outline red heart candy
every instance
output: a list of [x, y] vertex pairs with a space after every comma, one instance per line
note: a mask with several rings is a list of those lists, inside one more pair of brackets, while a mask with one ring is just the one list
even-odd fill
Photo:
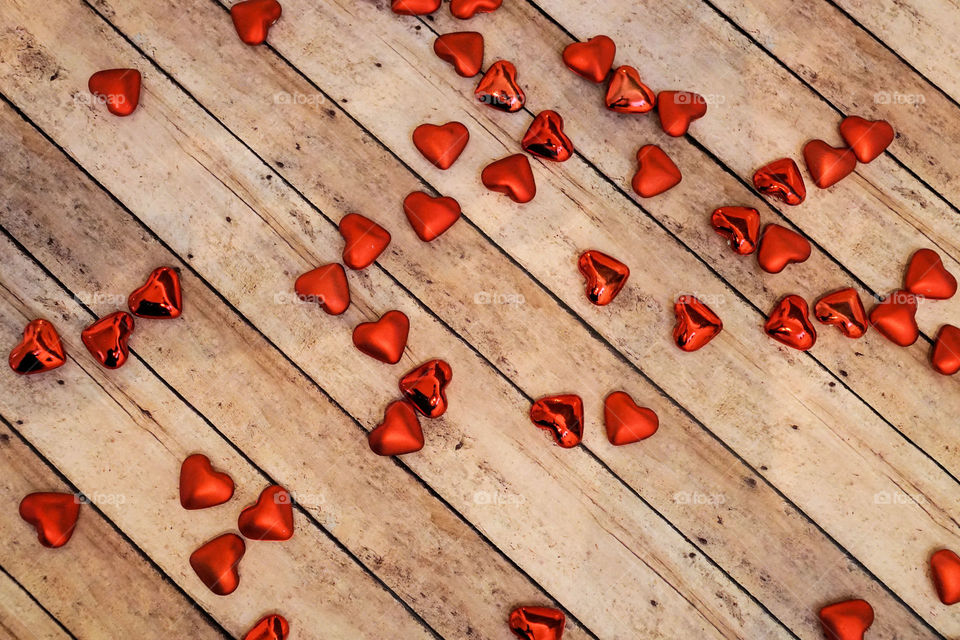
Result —
[[591, 250], [583, 253], [578, 260], [578, 268], [586, 280], [586, 295], [589, 301], [598, 306], [604, 306], [613, 301], [625, 284], [630, 274], [629, 268], [624, 264], [608, 255], [596, 250]]
[[870, 324], [886, 337], [897, 345], [905, 347], [914, 344], [919, 336], [919, 328], [916, 321], [917, 303], [916, 297], [912, 293], [905, 291], [896, 291], [872, 308], [869, 316]]
[[388, 312], [375, 322], [362, 323], [356, 326], [353, 332], [353, 342], [358, 350], [382, 362], [394, 364], [399, 361], [406, 345], [409, 329], [409, 321], [406, 315], [399, 311], [394, 310]]
[[825, 633], [830, 640], [863, 640], [864, 634], [874, 621], [874, 613], [872, 608], [865, 600], [850, 600], [826, 606], [820, 610], [819, 617]]
[[542, 398], [536, 401], [530, 409], [530, 419], [538, 427], [551, 433], [557, 444], [564, 448], [571, 448], [581, 443], [583, 432], [583, 403], [579, 396], [570, 393]]
[[574, 148], [573, 144], [563, 131], [563, 119], [559, 114], [553, 111], [548, 110], [540, 113], [535, 117], [522, 140], [522, 148], [530, 154], [553, 161], [562, 162], [568, 160], [572, 155]]
[[478, 74], [482, 68], [484, 48], [484, 39], [480, 33], [471, 31], [440, 35], [434, 42], [434, 51], [439, 58], [451, 64], [459, 75], [463, 77], [472, 77]]
[[113, 114], [121, 117], [131, 115], [138, 107], [141, 88], [141, 73], [135, 69], [111, 69], [96, 72], [90, 78], [88, 82], [89, 91], [97, 97], [105, 101], [108, 111]]
[[399, 388], [404, 397], [411, 402], [418, 412], [429, 418], [438, 418], [447, 410], [446, 388], [452, 379], [452, 370], [448, 364], [442, 360], [434, 359], [423, 364], [404, 375], [399, 382]]
[[621, 113], [646, 113], [652, 110], [656, 103], [656, 96], [641, 80], [638, 72], [635, 68], [628, 66], [622, 66], [614, 71], [609, 83], [605, 98], [605, 102], [608, 109]]
[[935, 370], [944, 375], [952, 375], [960, 371], [960, 328], [948, 324], [941, 327], [938, 332], [934, 346], [931, 353], [932, 364]]
[[869, 163], [881, 154], [894, 141], [895, 133], [891, 125], [887, 122], [882, 120], [872, 121], [856, 116], [849, 116], [840, 123], [840, 132], [846, 143], [853, 151], [858, 161], [864, 163]]
[[39, 492], [30, 494], [23, 498], [19, 506], [19, 513], [21, 518], [36, 528], [39, 541], [43, 546], [50, 548], [57, 548], [66, 544], [72, 536], [79, 516], [80, 502], [77, 496], [69, 493], [49, 492]]
[[427, 160], [442, 170], [446, 170], [457, 160], [469, 141], [469, 131], [464, 125], [458, 122], [451, 122], [441, 126], [426, 124], [418, 126], [413, 132], [413, 142], [416, 147]]
[[608, 438], [611, 444], [619, 446], [641, 441], [655, 434], [659, 426], [659, 421], [655, 412], [648, 408], [639, 407], [627, 393], [620, 391], [611, 393], [605, 400], [604, 405], [605, 426]]
[[330, 263], [300, 275], [293, 286], [300, 300], [306, 302], [317, 302], [328, 314], [339, 315], [346, 311], [350, 303], [349, 287], [345, 271], [339, 263]]
[[216, 595], [228, 595], [237, 589], [240, 580], [238, 566], [245, 552], [244, 540], [234, 533], [225, 533], [207, 542], [192, 553], [190, 557], [190, 564], [201, 581]]
[[657, 107], [662, 128], [669, 136], [678, 137], [685, 135], [691, 122], [705, 116], [707, 109], [706, 99], [695, 93], [683, 91], [661, 91], [657, 97]]
[[264, 617], [253, 626], [245, 635], [243, 640], [286, 640], [289, 633], [289, 625], [286, 619], [282, 615], [273, 614]]
[[562, 640], [565, 624], [565, 615], [558, 609], [548, 607], [530, 606], [524, 606], [512, 611], [509, 618], [509, 627], [515, 636], [523, 640]]
[[960, 556], [948, 549], [941, 549], [933, 554], [930, 561], [932, 576], [938, 596], [943, 604], [950, 605], [960, 602]]
[[765, 228], [759, 246], [757, 257], [760, 268], [769, 273], [780, 273], [788, 264], [804, 262], [811, 256], [811, 246], [808, 240], [798, 233], [792, 230], [777, 224], [768, 224]]
[[435, 12], [440, 8], [441, 0], [392, 0], [392, 11], [397, 14], [404, 15], [426, 15]]
[[563, 50], [563, 60], [567, 67], [581, 76], [595, 83], [602, 83], [612, 67], [616, 51], [616, 45], [612, 39], [604, 35], [598, 35], [584, 43], [576, 42], [569, 45]]
[[536, 185], [530, 162], [524, 154], [516, 154], [489, 164], [482, 172], [481, 179], [484, 186], [493, 191], [505, 194], [517, 203], [525, 203], [530, 201], [536, 196]]
[[283, 488], [277, 485], [272, 485], [263, 490], [256, 503], [245, 508], [240, 514], [238, 520], [238, 528], [243, 535], [250, 539], [260, 540], [281, 541], [290, 539], [294, 532], [294, 524], [291, 495]]
[[57, 332], [53, 324], [43, 319], [34, 319], [25, 327], [22, 340], [11, 350], [8, 361], [11, 368], [17, 373], [23, 375], [46, 372], [61, 366], [65, 363], [65, 352]]
[[390, 233], [373, 221], [359, 214], [352, 213], [343, 217], [339, 224], [339, 230], [345, 241], [345, 245], [342, 256], [343, 262], [352, 269], [357, 270], [365, 268], [374, 262], [390, 243], [391, 239]]
[[404, 201], [404, 211], [407, 218], [418, 237], [425, 242], [429, 242], [437, 238], [452, 226], [461, 217], [461, 209], [459, 204], [455, 199], [448, 197], [433, 197], [420, 191], [409, 194]]
[[946, 270], [939, 255], [935, 251], [928, 249], [920, 249], [913, 254], [906, 273], [905, 282], [905, 288], [913, 293], [926, 298], [939, 300], [951, 298], [957, 291], [957, 279]]
[[202, 454], [194, 454], [187, 457], [181, 465], [179, 487], [180, 503], [184, 509], [193, 510], [211, 507], [227, 502], [234, 494], [234, 482], [228, 474], [214, 471], [208, 458]]
[[836, 326], [847, 337], [856, 339], [861, 337], [866, 333], [868, 326], [867, 315], [858, 292], [852, 288], [845, 288], [823, 296], [815, 303], [814, 314], [818, 321], [824, 324]]
[[754, 184], [757, 190], [764, 194], [776, 198], [789, 205], [799, 205], [805, 199], [806, 191], [802, 176], [796, 163], [791, 158], [783, 158], [768, 164], [757, 171], [754, 176]]
[[760, 223], [759, 212], [754, 208], [734, 206], [717, 208], [711, 215], [711, 223], [716, 232], [728, 240], [732, 249], [740, 255], [749, 255], [755, 251], [759, 235]]
[[170, 267], [159, 267], [152, 272], [144, 285], [132, 292], [128, 299], [128, 306], [133, 314], [140, 317], [155, 319], [170, 319], [180, 317], [182, 310], [182, 295], [180, 281], [177, 271]]
[[497, 10], [502, 4], [503, 0], [451, 0], [450, 7], [452, 15], [459, 19], [469, 19], [480, 13], [487, 13]]
[[501, 60], [494, 63], [483, 76], [477, 86], [475, 92], [477, 100], [495, 109], [507, 112], [516, 112], [524, 106], [525, 96], [517, 81], [517, 73], [513, 63]]
[[243, 42], [249, 45], [260, 45], [266, 40], [270, 27], [278, 21], [281, 16], [282, 8], [278, 0], [246, 0], [231, 6], [231, 15], [238, 35]]
[[680, 295], [674, 306], [676, 324], [673, 333], [674, 341], [681, 350], [688, 352], [693, 352], [703, 347], [721, 332], [723, 327], [722, 321], [708, 306], [692, 295]]
[[378, 455], [385, 456], [392, 456], [408, 454], [421, 450], [424, 445], [424, 438], [417, 414], [413, 406], [405, 400], [398, 400], [390, 404], [385, 412], [383, 421], [368, 434], [368, 443], [372, 451]]
[[105, 367], [115, 369], [123, 365], [126, 361], [129, 354], [128, 341], [130, 335], [134, 329], [134, 319], [129, 313], [122, 311], [117, 311], [96, 321], [82, 331], [81, 336], [83, 343], [98, 362]]
[[825, 189], [835, 184], [853, 172], [856, 167], [857, 161], [853, 151], [848, 148], [835, 148], [820, 140], [813, 140], [804, 145], [803, 154], [807, 167], [816, 185], [821, 189]]
[[805, 351], [813, 347], [817, 338], [817, 333], [809, 317], [809, 309], [805, 300], [800, 296], [792, 294], [781, 299], [771, 312], [764, 326], [765, 332], [771, 337], [785, 345], [798, 350]]
[[645, 145], [638, 151], [637, 158], [639, 167], [632, 181], [632, 187], [636, 193], [645, 198], [656, 196], [672, 188], [681, 182], [682, 178], [680, 170], [664, 151], [655, 145]]

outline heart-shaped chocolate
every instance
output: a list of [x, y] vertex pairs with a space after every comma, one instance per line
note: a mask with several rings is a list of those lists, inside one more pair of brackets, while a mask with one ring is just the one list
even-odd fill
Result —
[[782, 158], [760, 168], [755, 174], [753, 179], [755, 188], [761, 193], [775, 198], [791, 206], [799, 205], [805, 199], [806, 193], [805, 185], [798, 166], [791, 158]]
[[422, 449], [424, 445], [424, 437], [416, 411], [412, 405], [405, 400], [398, 400], [391, 403], [385, 411], [383, 421], [368, 434], [368, 443], [372, 451], [378, 455], [385, 456], [394, 456], [412, 453]]
[[33, 526], [36, 530], [39, 542], [46, 548], [56, 548], [61, 547], [67, 543], [73, 534], [79, 515], [80, 501], [76, 495], [68, 493], [52, 492], [36, 492], [28, 495], [21, 500], [19, 507], [19, 513], [21, 518]]
[[604, 35], [598, 35], [585, 42], [576, 42], [569, 45], [565, 48], [562, 57], [567, 67], [579, 75], [595, 83], [603, 82], [612, 67], [616, 51], [616, 45], [612, 39]]
[[948, 324], [941, 327], [937, 335], [931, 354], [932, 365], [935, 370], [944, 375], [952, 375], [960, 371], [960, 328]]
[[952, 605], [960, 602], [960, 556], [948, 549], [940, 549], [932, 555], [930, 561], [932, 578], [939, 598], [944, 605]]
[[433, 359], [413, 369], [403, 376], [399, 382], [399, 388], [404, 397], [411, 402], [418, 412], [429, 418], [438, 418], [447, 410], [446, 388], [452, 379], [452, 369], [444, 360]]
[[525, 95], [517, 81], [517, 71], [513, 64], [507, 61], [501, 60], [492, 64], [478, 84], [475, 91], [476, 99], [482, 103], [500, 111], [511, 112], [519, 111], [525, 104]]
[[923, 248], [913, 254], [905, 276], [905, 288], [912, 293], [925, 298], [939, 300], [951, 298], [957, 291], [957, 279], [946, 270], [939, 255], [935, 251]]
[[635, 68], [628, 66], [621, 66], [614, 71], [609, 83], [605, 98], [605, 103], [608, 109], [620, 113], [633, 113], [642, 114], [653, 110], [656, 104], [656, 96], [651, 89], [642, 82], [638, 72]]
[[98, 362], [106, 368], [115, 369], [123, 365], [129, 356], [128, 339], [134, 328], [134, 319], [129, 313], [122, 311], [117, 311], [96, 321], [81, 332], [81, 339], [88, 350]]
[[583, 253], [578, 260], [578, 268], [586, 280], [586, 295], [589, 301], [598, 306], [604, 306], [612, 302], [624, 286], [630, 274], [629, 268], [623, 263], [608, 255], [596, 250], [590, 250]]
[[234, 482], [228, 474], [216, 471], [212, 467], [209, 458], [202, 454], [194, 454], [187, 457], [181, 465], [179, 487], [180, 503], [184, 509], [193, 510], [206, 508], [222, 504], [230, 500], [234, 492]]
[[532, 122], [522, 140], [522, 148], [530, 154], [546, 159], [559, 162], [567, 161], [574, 152], [573, 142], [563, 132], [563, 120], [559, 113], [549, 110], [539, 113]]
[[524, 606], [513, 610], [509, 617], [509, 627], [515, 636], [523, 640], [561, 640], [564, 632], [565, 622], [565, 615], [561, 610], [549, 607], [531, 606]]
[[276, 614], [271, 614], [258, 621], [244, 636], [243, 640], [285, 640], [289, 634], [289, 625], [287, 621], [283, 616]]
[[891, 144], [895, 137], [895, 133], [891, 125], [887, 122], [882, 120], [872, 121], [856, 116], [849, 116], [842, 121], [839, 128], [841, 135], [846, 143], [853, 151], [858, 161], [862, 163], [869, 163], [881, 154]]
[[760, 216], [758, 211], [753, 208], [736, 206], [728, 206], [716, 209], [711, 216], [711, 223], [714, 229], [718, 234], [727, 239], [731, 247], [738, 255], [749, 255], [756, 250], [760, 227]]
[[314, 302], [320, 305], [326, 313], [333, 315], [339, 315], [346, 311], [350, 303], [349, 287], [345, 271], [339, 263], [331, 263], [317, 268], [303, 274], [297, 278], [294, 287], [299, 299], [304, 302]]
[[225, 533], [207, 542], [192, 553], [189, 561], [191, 566], [199, 578], [214, 594], [223, 596], [232, 593], [239, 585], [240, 578], [238, 566], [245, 552], [245, 543], [241, 537], [233, 533]]
[[567, 448], [572, 448], [581, 442], [583, 434], [583, 405], [582, 400], [578, 395], [570, 394], [562, 394], [542, 398], [533, 403], [530, 410], [530, 419], [538, 427], [549, 432], [560, 447]]
[[906, 347], [914, 344], [919, 337], [919, 329], [916, 319], [916, 314], [918, 306], [915, 295], [907, 291], [899, 290], [892, 293], [876, 305], [871, 311], [869, 316], [870, 324], [891, 341], [900, 346]]
[[89, 78], [88, 87], [90, 92], [105, 103], [109, 112], [121, 117], [130, 115], [135, 111], [139, 103], [141, 88], [141, 73], [135, 69], [111, 69], [96, 72]]
[[282, 8], [278, 0], [244, 0], [232, 6], [230, 12], [238, 35], [245, 44], [252, 45], [259, 45], [266, 41], [270, 27], [278, 21], [281, 16]]
[[469, 141], [469, 131], [464, 125], [458, 122], [451, 122], [441, 126], [429, 124], [420, 125], [413, 131], [413, 141], [415, 146], [427, 160], [442, 170], [448, 169], [459, 157]]
[[238, 529], [246, 538], [258, 540], [281, 541], [290, 539], [294, 532], [294, 525], [291, 495], [282, 487], [277, 485], [271, 485], [262, 491], [256, 503], [245, 508], [240, 514], [238, 520]]
[[34, 319], [25, 327], [22, 340], [10, 351], [8, 363], [13, 371], [22, 375], [41, 373], [55, 369], [65, 364], [65, 352], [58, 334], [53, 324], [43, 319]]
[[353, 332], [353, 342], [358, 350], [382, 362], [394, 364], [399, 361], [406, 345], [409, 329], [409, 321], [406, 315], [399, 311], [393, 310], [388, 312], [375, 322], [362, 323], [356, 326]]
[[445, 34], [440, 36], [434, 41], [434, 52], [439, 58], [452, 65], [459, 75], [467, 78], [476, 76], [482, 68], [484, 49], [484, 40], [481, 33], [470, 31]]
[[493, 191], [505, 194], [517, 203], [525, 203], [530, 201], [536, 196], [536, 185], [533, 173], [528, 158], [523, 154], [516, 154], [491, 163], [482, 170], [481, 180], [485, 187]]
[[657, 107], [660, 121], [663, 131], [672, 137], [679, 137], [685, 135], [692, 121], [702, 118], [707, 113], [707, 104], [705, 99], [698, 94], [685, 91], [661, 91], [657, 97]]
[[441, 0], [392, 0], [391, 8], [394, 13], [402, 15], [426, 15], [437, 11], [441, 5]]
[[606, 397], [604, 404], [605, 425], [608, 438], [611, 444], [619, 446], [641, 441], [654, 435], [658, 429], [659, 423], [657, 414], [649, 408], [639, 407], [627, 393], [617, 390]]
[[845, 336], [855, 339], [862, 337], [869, 327], [866, 312], [858, 292], [853, 288], [844, 288], [821, 297], [816, 303], [814, 309], [814, 314], [818, 321], [824, 324], [836, 326]]
[[672, 188], [681, 182], [682, 178], [680, 170], [668, 155], [659, 147], [655, 145], [645, 145], [638, 150], [637, 159], [639, 167], [632, 181], [632, 186], [635, 192], [642, 197], [647, 198], [656, 196]]
[[864, 634], [874, 621], [874, 613], [872, 608], [865, 600], [850, 600], [833, 604], [822, 608], [819, 613], [819, 617], [826, 636], [831, 640], [863, 640]]
[[179, 274], [173, 268], [164, 266], [154, 270], [147, 279], [144, 285], [129, 294], [128, 303], [131, 312], [136, 316], [153, 319], [170, 319], [180, 317], [182, 310], [182, 295]]
[[458, 202], [450, 197], [433, 197], [423, 192], [418, 191], [410, 194], [404, 199], [404, 212], [408, 220], [418, 237], [425, 242], [429, 242], [437, 238], [452, 226], [461, 217], [461, 208]]
[[342, 257], [344, 264], [355, 270], [363, 269], [373, 263], [392, 241], [389, 232], [375, 222], [359, 214], [352, 213], [343, 217], [339, 224], [339, 231], [345, 241]]
[[849, 175], [855, 170], [857, 162], [856, 157], [850, 148], [835, 148], [821, 140], [813, 140], [804, 145], [803, 154], [808, 170], [817, 186], [822, 189], [830, 187]]
[[469, 19], [480, 13], [487, 13], [497, 10], [502, 4], [503, 0], [451, 0], [450, 5], [451, 12], [453, 16], [459, 19]]
[[758, 263], [764, 271], [775, 274], [781, 272], [787, 265], [806, 261], [811, 255], [811, 246], [809, 241], [797, 232], [777, 224], [768, 224], [764, 229], [757, 254]]
[[798, 350], [805, 351], [813, 347], [817, 338], [817, 333], [809, 317], [809, 308], [804, 298], [794, 294], [790, 294], [781, 299], [772, 310], [764, 326], [765, 332], [772, 338], [785, 345]]
[[720, 318], [704, 303], [692, 295], [680, 295], [674, 306], [676, 321], [673, 336], [676, 345], [683, 351], [692, 352], [702, 348], [722, 331], [723, 324]]

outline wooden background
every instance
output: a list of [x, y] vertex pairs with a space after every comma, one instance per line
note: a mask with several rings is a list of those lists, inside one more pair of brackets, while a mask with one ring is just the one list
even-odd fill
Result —
[[[869, 639], [959, 638], [960, 616], [938, 603], [926, 564], [940, 547], [960, 548], [960, 397], [956, 380], [937, 375], [927, 363], [931, 340], [942, 323], [960, 321], [960, 299], [921, 305], [921, 341], [901, 350], [874, 332], [854, 343], [828, 327], [806, 355], [777, 345], [760, 330], [767, 311], [786, 292], [808, 298], [854, 284], [865, 298], [897, 288], [911, 252], [934, 247], [955, 274], [960, 256], [960, 9], [954, 0], [714, 0], [673, 2], [506, 0], [501, 10], [461, 23], [443, 9], [424, 19], [393, 15], [386, 0], [283, 0], [284, 15], [263, 47], [245, 47], [234, 33], [226, 0], [0, 0], [0, 339], [12, 347], [29, 318], [47, 317], [59, 327], [71, 359], [57, 372], [28, 378], [1, 373], [0, 636], [15, 638], [239, 637], [263, 614], [276, 611], [290, 619], [294, 638], [510, 638], [505, 616], [518, 604], [554, 604], [568, 613], [568, 639], [820, 639], [817, 608], [840, 599], [863, 596], [877, 611]], [[749, 182], [758, 165], [799, 151], [813, 137], [839, 145], [838, 124], [845, 114], [888, 119], [899, 135], [887, 153], [826, 192], [812, 186], [805, 204], [791, 209], [759, 198]], [[559, 54], [568, 43], [601, 33], [618, 42], [617, 64], [634, 64], [651, 88], [696, 90], [712, 104], [684, 139], [664, 136], [655, 116], [621, 116], [603, 109], [602, 90], [564, 69]], [[296, 535], [288, 543], [248, 543], [239, 590], [227, 598], [212, 595], [186, 561], [198, 544], [236, 525], [236, 514], [273, 481], [296, 496]], [[100, 369], [78, 340], [81, 328], [117, 307], [155, 266], [180, 269], [187, 308], [179, 321], [137, 323], [130, 362], [117, 372]], [[375, 457], [366, 442], [404, 371], [432, 357], [445, 358], [455, 371], [446, 416], [424, 423], [424, 451], [397, 459]], [[394, 241], [374, 266], [349, 275], [354, 304], [341, 318], [290, 302], [296, 275], [340, 256], [339, 218], [356, 210], [387, 226]], [[578, 154], [564, 165], [534, 162], [539, 195], [522, 207], [481, 187], [478, 173], [488, 162], [515, 152], [534, 113], [560, 111]], [[764, 220], [795, 227], [815, 244], [810, 261], [772, 276], [732, 252], [707, 224], [710, 210], [728, 204], [757, 206]], [[528, 98], [526, 111], [506, 115], [474, 103], [473, 86], [431, 52], [435, 35], [465, 28], [484, 33], [487, 62], [513, 60]], [[59, 551], [44, 550], [15, 511], [22, 496], [36, 490], [80, 491], [89, 497], [72, 541]], [[203, 452], [237, 481], [237, 497], [222, 507], [187, 513], [177, 501], [178, 465], [193, 452]], [[588, 410], [584, 445], [563, 451], [527, 420], [531, 399], [559, 391], [580, 393]], [[602, 398], [620, 388], [659, 413], [662, 429], [643, 444], [613, 448], [602, 434]], [[410, 341], [402, 362], [392, 368], [359, 354], [350, 343], [351, 328], [392, 308], [411, 317]], [[703, 295], [724, 320], [725, 332], [700, 353], [681, 354], [671, 342], [672, 302], [680, 292]], [[416, 188], [454, 196], [465, 217], [431, 245], [419, 242], [402, 215], [401, 199]], [[614, 304], [600, 309], [587, 303], [575, 258], [590, 247], [623, 259], [634, 274]], [[94, 70], [137, 67], [145, 76], [141, 106], [131, 118], [116, 118], [91, 100], [85, 85]], [[416, 124], [465, 122], [472, 141], [450, 172], [434, 170], [409, 142]], [[629, 188], [638, 147], [659, 143], [685, 172], [682, 184], [662, 196], [642, 201]]]

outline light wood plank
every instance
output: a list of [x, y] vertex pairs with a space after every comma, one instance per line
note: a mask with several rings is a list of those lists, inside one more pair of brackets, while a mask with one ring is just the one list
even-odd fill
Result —
[[0, 572], [0, 634], [11, 640], [65, 640], [71, 637], [51, 617], [36, 604], [25, 591], [5, 574]]

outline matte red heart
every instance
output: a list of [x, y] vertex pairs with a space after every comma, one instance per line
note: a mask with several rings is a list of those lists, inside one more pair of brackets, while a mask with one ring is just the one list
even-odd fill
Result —
[[783, 158], [768, 164], [757, 171], [754, 176], [754, 185], [759, 192], [778, 199], [787, 204], [793, 206], [798, 205], [804, 201], [806, 194], [805, 184], [797, 164], [791, 158]]
[[718, 234], [727, 239], [731, 247], [738, 255], [749, 255], [756, 250], [760, 227], [760, 214], [755, 208], [732, 206], [717, 208], [711, 215], [711, 223], [714, 229]]
[[451, 64], [459, 75], [467, 78], [476, 76], [482, 68], [484, 49], [484, 40], [481, 33], [470, 31], [445, 34], [440, 36], [434, 41], [434, 52], [441, 59]]
[[382, 422], [368, 434], [368, 443], [372, 451], [378, 455], [385, 456], [394, 456], [407, 454], [419, 451], [424, 447], [424, 437], [417, 413], [413, 406], [407, 400], [398, 400], [391, 403], [387, 408]]
[[661, 91], [657, 97], [657, 107], [661, 125], [664, 132], [673, 137], [683, 136], [688, 130], [691, 122], [703, 117], [707, 111], [707, 104], [705, 99], [698, 94], [685, 91]]
[[633, 190], [642, 197], [647, 198], [656, 196], [672, 188], [681, 182], [682, 178], [680, 170], [668, 155], [656, 145], [645, 145], [638, 151], [637, 158], [639, 167], [632, 181]]
[[911, 292], [925, 298], [939, 300], [951, 298], [957, 291], [957, 279], [946, 270], [939, 255], [935, 251], [928, 249], [920, 249], [913, 254], [905, 276], [905, 288]]
[[536, 196], [536, 185], [533, 173], [528, 158], [523, 154], [516, 154], [489, 164], [482, 172], [481, 179], [484, 186], [493, 191], [505, 194], [517, 203], [525, 203], [530, 201]]
[[612, 39], [604, 35], [598, 35], [585, 42], [576, 42], [569, 45], [563, 50], [563, 60], [567, 67], [579, 75], [595, 83], [603, 82], [612, 67], [616, 51], [616, 45]]
[[869, 163], [877, 157], [891, 144], [895, 137], [895, 133], [891, 125], [887, 122], [882, 120], [872, 121], [856, 116], [849, 116], [840, 123], [840, 132], [846, 143], [853, 151], [858, 161], [862, 163]]
[[869, 326], [866, 312], [858, 292], [853, 288], [845, 288], [823, 296], [815, 303], [814, 314], [818, 321], [824, 324], [836, 326], [846, 337], [857, 339], [865, 334]]
[[115, 369], [123, 365], [129, 356], [128, 339], [134, 328], [134, 319], [129, 313], [122, 311], [117, 311], [96, 321], [81, 332], [81, 339], [88, 350], [98, 362], [106, 368]]
[[392, 0], [392, 11], [397, 14], [404, 15], [426, 15], [437, 11], [441, 5], [441, 0]]
[[469, 141], [469, 131], [464, 125], [458, 122], [451, 122], [441, 126], [429, 124], [420, 125], [413, 132], [413, 142], [416, 147], [427, 160], [442, 170], [448, 169], [459, 157]]
[[960, 328], [948, 324], [941, 327], [937, 335], [931, 354], [932, 365], [935, 370], [944, 375], [952, 375], [960, 371]]
[[254, 625], [245, 635], [243, 640], [285, 640], [289, 634], [289, 625], [287, 621], [283, 616], [276, 614], [271, 614], [263, 618]]
[[639, 407], [627, 393], [621, 391], [617, 391], [610, 394], [605, 400], [604, 407], [605, 425], [608, 438], [611, 444], [619, 446], [641, 441], [655, 434], [659, 426], [658, 416], [649, 408]]
[[517, 81], [517, 71], [513, 64], [507, 61], [500, 60], [494, 63], [482, 77], [475, 90], [475, 95], [478, 101], [500, 111], [511, 112], [519, 111], [525, 105], [525, 95]]
[[822, 189], [828, 188], [849, 175], [855, 170], [857, 162], [856, 158], [852, 150], [848, 148], [835, 148], [821, 140], [813, 140], [804, 145], [803, 154], [808, 170], [816, 185]]
[[13, 371], [22, 375], [41, 373], [55, 369], [65, 364], [65, 352], [58, 334], [53, 324], [43, 319], [34, 319], [25, 327], [22, 340], [10, 352], [8, 362]]
[[522, 148], [530, 154], [546, 159], [559, 162], [567, 161], [574, 152], [574, 144], [565, 134], [563, 130], [563, 118], [556, 112], [548, 110], [539, 113], [532, 122], [522, 140]]
[[502, 4], [503, 0], [451, 0], [450, 7], [452, 15], [459, 19], [469, 19], [480, 13], [487, 13], [497, 10]]
[[393, 310], [388, 312], [375, 322], [362, 323], [356, 326], [353, 332], [353, 342], [358, 350], [382, 362], [394, 364], [399, 361], [406, 345], [409, 329], [409, 321], [406, 315], [399, 311]]
[[359, 214], [352, 213], [343, 217], [339, 224], [339, 230], [345, 241], [345, 245], [342, 256], [343, 262], [352, 269], [357, 270], [363, 269], [373, 263], [391, 242], [391, 235], [382, 227], [373, 221]]
[[813, 347], [817, 339], [817, 333], [809, 317], [809, 309], [805, 300], [798, 295], [792, 294], [786, 296], [780, 300], [771, 312], [764, 326], [764, 330], [770, 337], [787, 346], [798, 350], [805, 351]]
[[768, 224], [765, 228], [759, 246], [757, 257], [760, 268], [769, 273], [780, 273], [788, 264], [805, 262], [810, 256], [812, 250], [809, 241], [797, 232], [777, 224]]
[[267, 38], [270, 27], [278, 21], [281, 16], [282, 8], [278, 0], [246, 0], [231, 6], [231, 14], [237, 34], [246, 45], [261, 45]]
[[136, 316], [153, 319], [170, 319], [180, 317], [182, 310], [182, 295], [179, 274], [173, 268], [164, 266], [154, 270], [147, 279], [144, 285], [132, 292], [128, 299], [128, 305], [132, 313]]
[[194, 454], [187, 457], [181, 465], [179, 487], [180, 503], [184, 509], [193, 510], [206, 508], [222, 504], [230, 500], [234, 493], [234, 482], [228, 474], [216, 471], [212, 467], [209, 459], [204, 454]]
[[207, 542], [192, 553], [189, 560], [191, 566], [199, 578], [214, 594], [223, 596], [228, 595], [237, 589], [240, 579], [238, 566], [245, 552], [245, 543], [241, 537], [233, 533], [225, 533]]
[[345, 271], [339, 263], [331, 263], [317, 268], [303, 274], [297, 278], [294, 287], [299, 299], [304, 302], [317, 302], [326, 313], [333, 315], [339, 315], [346, 311], [350, 303], [349, 287]]
[[939, 598], [944, 605], [952, 605], [960, 602], [960, 556], [948, 549], [941, 549], [933, 554], [930, 561], [932, 577]]
[[916, 319], [916, 314], [918, 306], [916, 297], [910, 292], [900, 290], [894, 292], [875, 306], [869, 314], [870, 324], [891, 341], [900, 346], [906, 347], [914, 344], [919, 337], [919, 329]]
[[586, 280], [586, 295], [589, 301], [598, 306], [604, 306], [612, 302], [624, 286], [630, 274], [629, 268], [623, 263], [608, 255], [596, 250], [590, 250], [583, 253], [578, 260], [578, 268]]
[[680, 295], [674, 306], [676, 322], [673, 334], [674, 341], [681, 350], [691, 352], [698, 350], [707, 344], [722, 331], [723, 324], [719, 316], [715, 313], [705, 304], [694, 296], [690, 295]]
[[98, 98], [104, 101], [109, 112], [121, 117], [130, 115], [135, 111], [139, 103], [141, 88], [141, 73], [135, 69], [111, 69], [96, 72], [90, 78], [88, 82], [89, 91]]
[[51, 548], [61, 547], [67, 543], [73, 534], [79, 515], [80, 501], [75, 494], [55, 492], [36, 492], [28, 495], [21, 500], [19, 507], [20, 517], [35, 528], [40, 542], [44, 547]]
[[409, 194], [404, 201], [404, 212], [408, 220], [418, 237], [425, 242], [429, 242], [437, 238], [451, 227], [461, 217], [461, 208], [458, 202], [450, 197], [433, 197], [420, 191]]
[[583, 405], [582, 400], [579, 396], [571, 394], [563, 394], [541, 398], [533, 404], [530, 411], [530, 419], [538, 427], [549, 432], [560, 447], [571, 448], [576, 446], [581, 442], [583, 434]]
[[614, 71], [609, 83], [605, 98], [605, 102], [608, 109], [621, 113], [646, 113], [652, 110], [656, 104], [656, 97], [652, 90], [641, 81], [638, 71], [634, 68], [629, 66], [622, 66]]
[[561, 610], [549, 607], [525, 606], [512, 611], [509, 618], [509, 626], [514, 635], [522, 640], [561, 640], [564, 632], [565, 622], [565, 615]]
[[452, 379], [452, 370], [446, 362], [435, 358], [413, 369], [403, 376], [399, 382], [399, 388], [404, 397], [409, 400], [419, 413], [429, 418], [438, 418], [447, 410], [446, 388]]
[[246, 538], [258, 540], [281, 541], [290, 539], [294, 532], [294, 525], [291, 495], [282, 487], [277, 485], [271, 485], [262, 491], [256, 503], [245, 508], [240, 514], [238, 520], [238, 529]]
[[819, 618], [825, 633], [830, 640], [863, 640], [864, 634], [874, 621], [874, 613], [872, 608], [865, 600], [850, 600], [826, 606], [819, 611]]

